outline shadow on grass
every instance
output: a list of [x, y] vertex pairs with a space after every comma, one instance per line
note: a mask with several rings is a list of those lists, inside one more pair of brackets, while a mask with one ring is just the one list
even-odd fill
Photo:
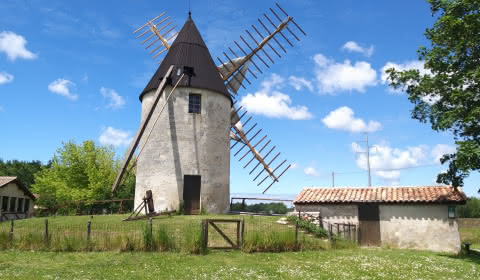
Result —
[[480, 253], [474, 251], [470, 251], [470, 252], [468, 255], [465, 250], [462, 250], [460, 254], [458, 256], [446, 255], [445, 256], [450, 258], [463, 260], [474, 263], [478, 265], [480, 265]]

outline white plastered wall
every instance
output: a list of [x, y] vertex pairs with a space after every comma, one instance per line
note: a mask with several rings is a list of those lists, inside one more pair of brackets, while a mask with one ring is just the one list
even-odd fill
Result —
[[379, 209], [380, 215], [380, 226], [382, 245], [397, 248], [404, 248], [421, 249], [434, 251], [458, 253], [460, 250], [460, 238], [456, 219], [448, 219], [448, 205], [428, 205], [414, 204], [412, 205], [380, 205]]
[[[140, 204], [146, 191], [152, 189], [155, 211], [174, 210], [178, 208], [183, 197], [183, 181], [184, 175], [201, 175], [201, 187], [200, 202], [204, 210], [210, 213], [225, 213], [229, 210], [230, 140], [230, 121], [231, 101], [225, 95], [208, 90], [183, 87], [178, 87], [171, 96], [137, 162], [135, 201], [135, 207]], [[139, 146], [142, 146], [171, 89], [169, 85], [162, 95]], [[189, 93], [201, 94], [201, 114], [188, 113], [188, 97]], [[146, 117], [147, 111], [153, 100], [154, 90], [144, 95], [142, 101], [142, 120]]]
[[[9, 201], [11, 197], [15, 197], [16, 198], [15, 202], [16, 204], [15, 208], [16, 210], [19, 202], [19, 198], [28, 199], [29, 199], [29, 208], [27, 212], [28, 213], [23, 213], [23, 205], [22, 208], [22, 213], [18, 213], [17, 215], [11, 214], [7, 214], [9, 220], [10, 219], [15, 219], [18, 217], [22, 218], [26, 218], [31, 217], [33, 212], [34, 202], [31, 198], [32, 197], [27, 196], [20, 187], [18, 187], [16, 183], [9, 183], [9, 184], [5, 186], [0, 188], [0, 203], [1, 205], [3, 201], [3, 197], [5, 196], [9, 197]], [[2, 212], [2, 207], [0, 207], [0, 212]], [[1, 222], [1, 218], [0, 216], [0, 220]]]

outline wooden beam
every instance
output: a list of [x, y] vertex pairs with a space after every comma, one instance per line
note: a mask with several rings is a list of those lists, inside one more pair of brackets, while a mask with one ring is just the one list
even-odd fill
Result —
[[248, 61], [261, 50], [262, 50], [265, 45], [278, 33], [285, 28], [288, 24], [293, 18], [291, 17], [287, 17], [286, 21], [281, 22], [279, 26], [270, 34], [263, 39], [262, 42], [260, 42], [256, 48], [251, 51], [248, 55], [246, 55], [245, 59], [243, 62], [236, 65], [231, 72], [222, 77], [224, 81], [228, 80], [246, 61]]
[[134, 153], [147, 126], [149, 121], [151, 118], [161, 96], [163, 91], [167, 85], [167, 80], [170, 76], [173, 70], [174, 66], [172, 64], [168, 69], [166, 73], [158, 87], [155, 93], [153, 102], [147, 112], [146, 118], [141, 123], [138, 131], [128, 150], [127, 155], [125, 159], [114, 183], [112, 187], [112, 192], [114, 192], [118, 186], [124, 174], [129, 162], [133, 156]]
[[249, 147], [252, 152], [252, 153], [257, 160], [263, 165], [268, 174], [272, 177], [274, 181], [278, 181], [277, 177], [274, 175], [271, 169], [267, 164], [262, 157], [255, 149], [247, 139], [245, 134], [235, 126], [232, 126], [237, 133], [245, 144]]

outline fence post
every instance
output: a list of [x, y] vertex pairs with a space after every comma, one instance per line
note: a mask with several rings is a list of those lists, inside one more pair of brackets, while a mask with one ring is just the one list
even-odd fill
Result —
[[205, 219], [203, 220], [202, 221], [202, 237], [203, 247], [206, 248], [207, 248], [208, 244], [208, 221], [209, 220]]
[[149, 221], [149, 226], [150, 236], [153, 240], [153, 220], [150, 216]]
[[330, 243], [332, 240], [332, 231], [331, 233], [332, 224], [327, 223], [329, 224], [327, 224], [328, 228], [328, 239]]
[[14, 227], [14, 221], [12, 218], [11, 223], [10, 233], [9, 235], [10, 241], [13, 241]]
[[296, 221], [295, 228], [295, 245], [298, 249], [298, 221]]
[[242, 220], [241, 227], [241, 248], [243, 248], [244, 242], [244, 232], [245, 226], [244, 219], [245, 221], [244, 217]]
[[48, 220], [46, 217], [45, 222], [45, 237], [44, 235], [45, 242], [48, 242], [49, 238], [48, 225]]
[[91, 221], [89, 220], [87, 224], [87, 240], [89, 243], [91, 236]]

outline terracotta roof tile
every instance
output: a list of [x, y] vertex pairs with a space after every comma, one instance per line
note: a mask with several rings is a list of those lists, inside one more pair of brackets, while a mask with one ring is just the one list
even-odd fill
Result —
[[294, 201], [295, 204], [324, 203], [355, 203], [364, 202], [387, 203], [465, 203], [467, 198], [462, 189], [460, 187], [456, 192], [452, 186], [422, 186], [420, 187], [379, 187], [357, 188], [305, 188], [299, 193]]

